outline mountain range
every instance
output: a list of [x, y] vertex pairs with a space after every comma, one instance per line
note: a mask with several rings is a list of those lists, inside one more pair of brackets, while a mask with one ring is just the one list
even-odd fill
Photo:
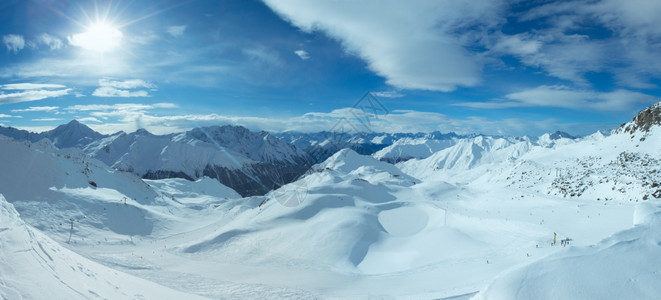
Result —
[[[143, 129], [130, 133], [120, 132], [109, 135], [101, 134], [74, 120], [52, 130], [40, 133], [34, 133], [9, 127], [0, 127], [0, 134], [19, 140], [35, 142], [48, 138], [57, 148], [77, 148], [117, 170], [131, 172], [146, 179], [180, 178], [195, 180], [206, 176], [215, 179], [245, 196], [262, 195], [296, 179], [307, 171], [314, 164], [324, 160], [343, 148], [349, 148], [360, 154], [373, 155], [378, 159], [392, 163], [414, 159], [425, 158], [438, 151], [477, 136], [435, 132], [427, 133], [367, 133], [341, 134], [330, 132], [309, 133], [291, 132], [272, 134], [264, 131], [254, 132], [240, 126], [216, 126], [193, 129], [189, 131], [164, 135], [154, 135]], [[555, 140], [575, 139], [566, 133], [557, 132], [538, 138], [548, 140], [546, 146], [552, 146]]]
[[[444, 138], [406, 135], [381, 143], [392, 135], [384, 134], [369, 140], [354, 135], [351, 141], [385, 146], [366, 155], [345, 147], [315, 165], [300, 160], [310, 155], [289, 142], [269, 134], [232, 126], [207, 127], [161, 136], [142, 131], [101, 136], [75, 122], [57, 128], [59, 133], [34, 134], [3, 128], [19, 138], [0, 137], [0, 291], [2, 298], [43, 298], [52, 295], [83, 299], [92, 298], [295, 298], [299, 299], [387, 297], [425, 299], [654, 298], [660, 293], [661, 221], [661, 111], [659, 103], [646, 109], [611, 133], [600, 133], [578, 138], [562, 133], [546, 134], [539, 137], [451, 136]], [[246, 196], [204, 173], [207, 166], [248, 173], [261, 181], [254, 164], [306, 166], [300, 175], [262, 194]], [[143, 177], [175, 177], [149, 180]]]

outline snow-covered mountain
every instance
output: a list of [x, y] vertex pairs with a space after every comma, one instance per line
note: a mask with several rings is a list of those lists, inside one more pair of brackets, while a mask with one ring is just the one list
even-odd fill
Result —
[[530, 150], [534, 145], [532, 141], [526, 138], [499, 138], [487, 136], [479, 136], [474, 138], [455, 140], [454, 145], [445, 148], [432, 154], [426, 158], [410, 160], [403, 162], [397, 164], [403, 171], [417, 178], [424, 179], [433, 177], [439, 173], [449, 174], [450, 172], [454, 174], [472, 169], [478, 166], [487, 164], [498, 163], [514, 160]]
[[311, 156], [315, 162], [321, 162], [331, 156], [338, 151], [345, 148], [349, 148], [362, 155], [370, 155], [387, 147], [402, 139], [417, 140], [415, 139], [438, 140], [449, 140], [465, 136], [460, 136], [452, 132], [448, 133], [435, 132], [423, 133], [386, 133], [364, 132], [335, 132], [323, 131], [316, 133], [288, 132], [276, 133], [274, 134], [280, 138], [293, 144], [298, 148], [303, 150]]
[[426, 158], [435, 153], [441, 150], [452, 146], [456, 144], [458, 140], [457, 138], [438, 140], [439, 139], [417, 138], [407, 138], [409, 137], [397, 140], [392, 144], [372, 154], [374, 158], [391, 163], [395, 163], [412, 159], [419, 159]]
[[560, 145], [564, 145], [573, 143], [578, 139], [572, 136], [567, 133], [559, 131], [555, 131], [557, 132], [551, 134], [547, 133], [537, 138], [536, 144], [544, 147], [551, 148]]
[[52, 130], [41, 133], [33, 133], [12, 128], [0, 127], [0, 135], [8, 136], [20, 141], [37, 142], [47, 138], [58, 148], [79, 148], [89, 155], [118, 170], [132, 172], [144, 178], [156, 179], [165, 178], [183, 178], [194, 181], [205, 176], [214, 178], [245, 196], [263, 194], [295, 179], [306, 171], [312, 164], [310, 157], [304, 152], [266, 132], [253, 132], [241, 126], [218, 126], [198, 128], [185, 132], [160, 136], [152, 134], [143, 129], [130, 133], [121, 132], [108, 136], [99, 133], [75, 120]]
[[260, 195], [291, 181], [304, 173], [310, 165], [308, 156], [297, 148], [265, 132], [252, 132], [240, 126], [214, 126], [194, 129], [186, 132], [166, 135], [154, 135], [142, 129], [130, 134], [120, 133], [98, 140], [86, 146], [83, 150], [93, 157], [102, 161], [116, 169], [132, 172], [144, 178], [152, 179], [171, 178], [182, 178], [193, 180], [206, 176], [213, 178], [237, 191], [243, 196]]
[[105, 136], [93, 130], [76, 120], [73, 120], [68, 123], [61, 125], [52, 130], [40, 133], [35, 133], [10, 127], [4, 127], [0, 126], [0, 135], [11, 137], [17, 140], [24, 141], [37, 142], [45, 138], [50, 139], [57, 148], [82, 148], [92, 142], [105, 137]]

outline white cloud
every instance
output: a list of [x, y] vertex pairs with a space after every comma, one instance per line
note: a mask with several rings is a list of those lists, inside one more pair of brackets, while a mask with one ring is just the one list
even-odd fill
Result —
[[177, 108], [177, 104], [164, 102], [164, 103], [145, 104], [133, 103], [122, 103], [110, 105], [99, 104], [81, 105], [75, 105], [65, 108], [65, 110], [76, 112], [87, 111], [119, 111], [123, 112], [132, 111], [140, 112], [159, 108]]
[[150, 83], [140, 79], [136, 79], [120, 81], [105, 79], [99, 79], [99, 87], [92, 94], [93, 96], [102, 97], [149, 97], [149, 92], [146, 90], [133, 90], [140, 88], [147, 88], [151, 90], [155, 90], [156, 86]]
[[499, 109], [515, 107], [554, 107], [579, 110], [610, 111], [629, 110], [635, 107], [639, 104], [651, 104], [659, 101], [659, 98], [638, 92], [621, 89], [610, 92], [597, 92], [588, 90], [574, 89], [563, 85], [549, 86], [543, 85], [538, 87], [506, 95], [504, 99], [496, 100], [489, 102], [467, 102], [457, 103], [456, 105], [476, 108], [489, 109]]
[[8, 35], [3, 36], [3, 42], [5, 45], [8, 51], [12, 52], [16, 54], [25, 47], [25, 41], [22, 35], [10, 34]]
[[57, 121], [61, 121], [64, 119], [58, 118], [35, 118], [37, 119], [32, 119], [32, 121], [43, 122], [50, 122]]
[[89, 122], [101, 123], [103, 122], [97, 119], [98, 118], [90, 117], [83, 117], [85, 118], [80, 118], [76, 120], [82, 123]]
[[50, 50], [56, 50], [61, 49], [64, 45], [64, 43], [59, 39], [46, 33], [44, 33], [40, 35], [33, 41], [28, 42], [28, 44], [31, 48], [35, 48], [35, 49], [39, 47], [39, 45], [44, 45], [50, 48]]
[[58, 110], [60, 108], [57, 106], [34, 106], [23, 109], [14, 109], [10, 111], [12, 112], [49, 112]]
[[106, 78], [98, 80], [100, 86], [117, 88], [122, 89], [150, 88], [150, 90], [157, 87], [151, 83], [145, 81], [140, 79], [135, 79], [120, 81], [105, 79]]
[[[0, 86], [4, 90], [12, 90], [10, 91], [18, 90], [19, 86], [24, 88], [17, 92], [4, 93], [0, 91], [0, 104], [4, 104], [40, 100], [44, 99], [64, 96], [69, 94], [71, 90], [59, 85], [38, 84], [24, 83], [17, 84], [8, 84]], [[48, 90], [42, 88], [60, 88], [56, 90]]]
[[379, 92], [372, 92], [373, 95], [377, 97], [386, 98], [400, 98], [405, 96], [405, 95], [397, 91], [381, 91]]
[[171, 26], [167, 28], [167, 31], [171, 36], [176, 37], [182, 36], [187, 28], [187, 26], [185, 25], [182, 25], [178, 26]]
[[297, 50], [293, 52], [300, 58], [300, 59], [305, 60], [309, 59], [310, 57], [308, 52], [304, 50]]
[[14, 84], [8, 84], [0, 85], [0, 88], [4, 90], [23, 90], [44, 89], [57, 89], [66, 88], [66, 86], [58, 84], [50, 84], [28, 83], [16, 83]]
[[49, 57], [41, 58], [0, 67], [0, 78], [69, 78], [87, 84], [91, 84], [91, 78], [97, 78], [107, 76], [125, 76], [130, 69], [132, 74], [141, 74], [146, 73], [145, 66], [138, 64], [134, 66], [129, 65], [130, 61], [111, 55], [107, 55], [102, 59], [92, 56], [77, 56], [70, 59]]
[[149, 93], [144, 90], [134, 91], [122, 90], [111, 87], [98, 87], [92, 94], [93, 96], [100, 97], [149, 97]]
[[456, 33], [481, 24], [493, 22], [495, 17], [500, 10], [498, 1], [477, 0], [473, 1], [388, 1], [382, 0], [348, 1], [343, 2], [298, 0], [283, 1], [275, 0], [263, 0], [267, 5], [289, 22], [307, 32], [322, 31], [341, 42], [347, 51], [358, 56], [367, 62], [369, 68], [377, 74], [384, 77], [387, 83], [398, 88], [430, 90], [447, 92], [454, 90], [459, 86], [474, 86], [480, 82], [481, 66], [477, 58], [464, 48], [462, 39], [455, 36]]
[[504, 54], [517, 56], [524, 65], [540, 68], [551, 76], [571, 81], [584, 87], [590, 85], [585, 75], [590, 72], [603, 72], [612, 74], [618, 85], [635, 88], [654, 88], [658, 87], [649, 79], [661, 76], [661, 61], [657, 59], [661, 46], [661, 18], [657, 17], [661, 9], [661, 2], [652, 0], [634, 0], [630, 1], [608, 0], [595, 1], [552, 1], [519, 14], [518, 21], [539, 23], [534, 30], [514, 35], [496, 34], [484, 38], [484, 43], [495, 56]]
[[254, 60], [270, 65], [275, 66], [279, 66], [284, 65], [279, 55], [276, 51], [263, 47], [258, 47], [256, 48], [244, 49], [243, 51], [244, 55], [248, 56]]
[[16, 116], [5, 114], [0, 113], [0, 118], [12, 118]]

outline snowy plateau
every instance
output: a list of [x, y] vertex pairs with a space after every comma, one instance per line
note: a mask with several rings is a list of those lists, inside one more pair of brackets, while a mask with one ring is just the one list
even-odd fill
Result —
[[252, 132], [239, 126], [207, 127], [161, 137], [145, 131], [102, 135], [75, 121], [42, 134], [0, 127], [0, 299], [462, 299], [658, 299], [661, 294], [661, 103], [651, 106], [614, 131], [576, 138], [561, 132], [535, 137], [509, 137], [445, 134], [366, 134], [346, 137], [340, 145], [328, 141], [328, 134]]

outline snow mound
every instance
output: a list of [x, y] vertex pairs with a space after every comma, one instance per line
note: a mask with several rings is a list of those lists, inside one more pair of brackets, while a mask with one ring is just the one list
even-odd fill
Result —
[[661, 211], [657, 210], [646, 218], [643, 222], [631, 229], [620, 232], [594, 246], [586, 247], [573, 247], [566, 251], [556, 254], [519, 268], [507, 271], [500, 275], [479, 294], [472, 298], [477, 300], [496, 299], [654, 299], [661, 295], [661, 258]]

